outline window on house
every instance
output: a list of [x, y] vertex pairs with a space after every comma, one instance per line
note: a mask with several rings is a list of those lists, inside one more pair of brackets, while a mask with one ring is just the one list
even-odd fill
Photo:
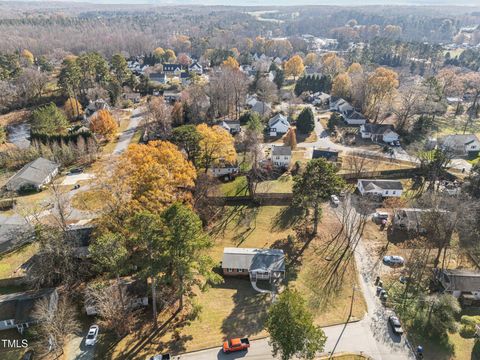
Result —
[[242, 273], [245, 271], [242, 269], [237, 269], [237, 272]]
[[392, 194], [395, 195], [396, 193], [396, 191], [392, 191]]
[[388, 190], [386, 191], [385, 192], [386, 195], [390, 193], [389, 192]]
[[4, 322], [6, 326], [13, 326], [14, 324], [14, 320], [5, 320]]
[[233, 272], [233, 269], [231, 268], [227, 268], [227, 272]]

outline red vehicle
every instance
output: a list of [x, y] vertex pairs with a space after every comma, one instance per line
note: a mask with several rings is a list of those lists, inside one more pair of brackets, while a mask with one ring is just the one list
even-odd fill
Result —
[[226, 353], [234, 352], [238, 351], [247, 350], [250, 346], [249, 339], [247, 338], [234, 338], [229, 340], [228, 340], [223, 343], [223, 352]]

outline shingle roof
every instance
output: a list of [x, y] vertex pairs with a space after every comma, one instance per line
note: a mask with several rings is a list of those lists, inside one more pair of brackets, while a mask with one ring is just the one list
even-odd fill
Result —
[[279, 121], [284, 122], [287, 124], [289, 124], [288, 120], [286, 116], [282, 114], [276, 114], [275, 116], [270, 119], [268, 123], [269, 127], [271, 127]]
[[364, 115], [354, 110], [349, 110], [345, 115], [346, 118], [351, 119], [357, 119], [361, 120], [365, 119]]
[[291, 156], [291, 147], [289, 146], [274, 146], [272, 150], [272, 155], [277, 156]]
[[59, 168], [59, 164], [53, 162], [47, 159], [41, 157], [26, 165], [12, 177], [8, 180], [7, 185], [11, 184], [16, 182], [20, 184], [33, 184], [37, 186], [42, 185], [45, 181], [55, 170]]
[[360, 181], [364, 189], [368, 191], [369, 190], [381, 189], [386, 190], [403, 190], [403, 186], [401, 182], [397, 180], [377, 180], [362, 179], [358, 180]]
[[393, 131], [394, 131], [394, 126], [389, 124], [367, 124], [363, 125], [363, 129], [364, 128], [366, 132], [377, 135], [381, 135], [388, 132]]
[[223, 256], [222, 265], [223, 268], [274, 271], [285, 271], [285, 259], [284, 252], [279, 249], [266, 249], [244, 248], [225, 248]]
[[465, 292], [478, 291], [480, 290], [480, 272], [457, 269], [450, 270], [446, 269], [448, 270], [443, 270], [444, 280], [449, 283], [449, 290], [456, 290]]
[[21, 293], [16, 293], [0, 296], [0, 320], [14, 319], [17, 324], [29, 322], [33, 321], [32, 315], [32, 311], [37, 301], [43, 298], [51, 298], [56, 292], [56, 288], [46, 288], [35, 291], [29, 291]]
[[325, 158], [325, 159], [332, 160], [332, 159], [336, 161], [338, 158], [338, 153], [337, 151], [325, 150], [314, 149], [312, 153], [312, 159]]
[[442, 146], [454, 148], [463, 147], [466, 145], [470, 144], [473, 142], [479, 142], [479, 140], [475, 134], [457, 134], [453, 135], [449, 135], [439, 138], [439, 142], [443, 145]]

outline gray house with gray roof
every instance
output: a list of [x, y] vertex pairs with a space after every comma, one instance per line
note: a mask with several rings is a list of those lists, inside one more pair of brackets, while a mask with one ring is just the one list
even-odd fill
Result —
[[224, 248], [222, 263], [222, 268], [224, 276], [249, 276], [252, 281], [261, 280], [269, 280], [271, 281], [284, 278], [285, 274], [285, 256], [283, 250], [279, 249], [267, 249], [245, 248]]
[[9, 179], [6, 185], [7, 190], [14, 191], [18, 191], [30, 187], [39, 190], [44, 186], [51, 182], [58, 173], [60, 165], [47, 159], [41, 157], [27, 164], [19, 171], [15, 175]]

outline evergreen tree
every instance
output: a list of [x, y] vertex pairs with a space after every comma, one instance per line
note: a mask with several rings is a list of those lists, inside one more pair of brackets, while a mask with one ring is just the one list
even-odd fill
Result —
[[299, 115], [297, 119], [297, 129], [300, 133], [307, 134], [311, 133], [314, 129], [315, 125], [315, 120], [313, 112], [311, 108], [309, 107], [305, 107]]

